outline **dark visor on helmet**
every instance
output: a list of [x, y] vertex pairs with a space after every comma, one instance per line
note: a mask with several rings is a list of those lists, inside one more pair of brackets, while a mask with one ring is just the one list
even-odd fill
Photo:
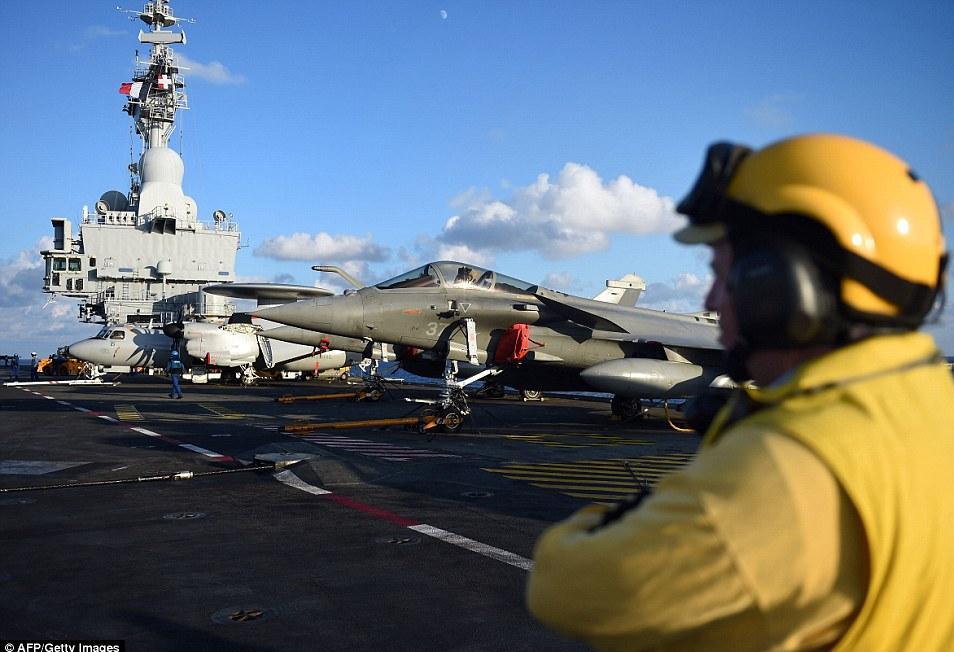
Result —
[[719, 142], [709, 146], [706, 152], [702, 169], [694, 185], [689, 192], [679, 203], [676, 208], [677, 212], [687, 216], [692, 223], [700, 224], [722, 221], [726, 190], [740, 164], [753, 150], [747, 147], [726, 142]]

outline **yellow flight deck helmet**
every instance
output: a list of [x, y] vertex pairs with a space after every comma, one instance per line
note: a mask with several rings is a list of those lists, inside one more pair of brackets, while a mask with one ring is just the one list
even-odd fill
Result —
[[947, 256], [938, 207], [928, 187], [901, 159], [870, 143], [841, 135], [815, 134], [788, 138], [756, 151], [724, 142], [710, 146], [699, 179], [676, 209], [689, 218], [690, 224], [674, 234], [675, 240], [686, 243], [712, 243], [723, 237], [743, 236], [746, 230], [771, 230], [801, 224], [824, 227], [834, 239], [835, 251], [812, 251], [821, 266], [829, 266], [840, 279], [840, 311], [847, 320], [915, 328], [929, 312], [942, 285]]

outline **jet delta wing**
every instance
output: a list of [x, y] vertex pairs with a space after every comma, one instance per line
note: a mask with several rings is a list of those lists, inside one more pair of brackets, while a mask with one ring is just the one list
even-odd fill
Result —
[[420, 373], [413, 368], [415, 361], [468, 361], [485, 366], [500, 366], [503, 371], [495, 380], [517, 388], [563, 390], [602, 390], [632, 399], [684, 397], [722, 383], [717, 321], [700, 315], [681, 315], [580, 298], [549, 290], [476, 266], [453, 261], [433, 262], [374, 286], [253, 311], [256, 316], [295, 328], [354, 339], [390, 343], [408, 371]]

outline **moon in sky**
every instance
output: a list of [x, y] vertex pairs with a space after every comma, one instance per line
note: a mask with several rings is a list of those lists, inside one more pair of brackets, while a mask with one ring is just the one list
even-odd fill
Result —
[[442, 20], [446, 20], [448, 16], [448, 12], [446, 10], [442, 9], [441, 11], [440, 9], [440, 15], [442, 19]]

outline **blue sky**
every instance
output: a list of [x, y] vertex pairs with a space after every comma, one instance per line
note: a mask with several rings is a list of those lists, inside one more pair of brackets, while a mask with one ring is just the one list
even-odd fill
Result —
[[[759, 146], [794, 133], [832, 131], [872, 140], [907, 160], [933, 186], [949, 235], [954, 232], [954, 38], [954, 6], [949, 2], [493, 2], [265, 2], [173, 2], [176, 15], [197, 20], [184, 26], [189, 42], [181, 47], [191, 109], [183, 112], [175, 142], [186, 163], [184, 186], [206, 220], [217, 207], [232, 213], [244, 234], [236, 268], [243, 279], [330, 284], [309, 270], [317, 262], [340, 263], [370, 283], [437, 257], [463, 258], [533, 282], [584, 295], [596, 294], [606, 279], [636, 272], [650, 283], [643, 305], [672, 310], [698, 310], [707, 284], [708, 252], [672, 243], [668, 235], [679, 222], [671, 208], [695, 178], [706, 144], [722, 138]], [[107, 189], [127, 190], [131, 130], [117, 86], [130, 78], [140, 22], [127, 20], [109, 1], [0, 3], [5, 38], [0, 39], [0, 84], [7, 99], [0, 106], [0, 190], [8, 201], [0, 250], [0, 352], [49, 351], [96, 331], [96, 326], [79, 324], [71, 301], [44, 306], [39, 250], [51, 233], [50, 216], [77, 218]], [[954, 356], [950, 309], [946, 325], [934, 329], [947, 353]]]

